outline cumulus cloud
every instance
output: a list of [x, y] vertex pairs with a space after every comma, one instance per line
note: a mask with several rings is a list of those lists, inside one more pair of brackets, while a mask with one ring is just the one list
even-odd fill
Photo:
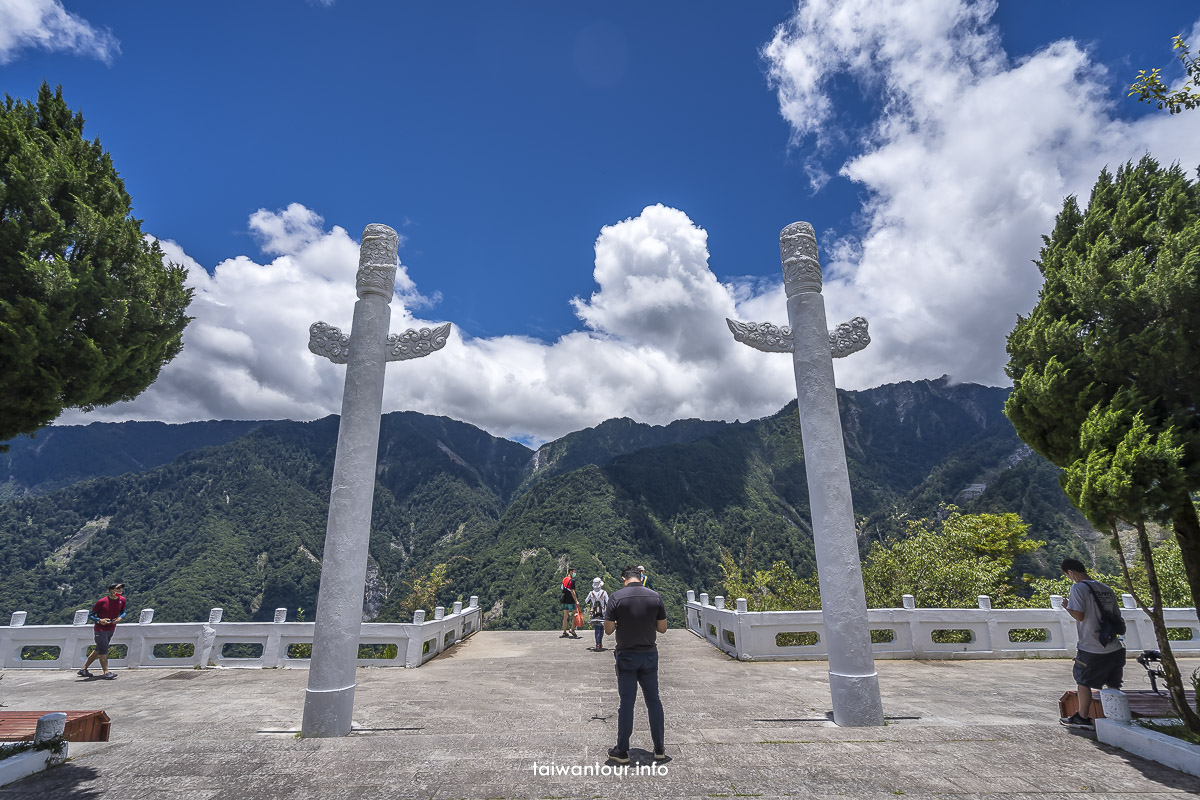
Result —
[[120, 50], [118, 41], [108, 30], [97, 30], [81, 17], [66, 11], [60, 0], [0, 0], [0, 65], [11, 62], [22, 49], [33, 47], [52, 51], [59, 50], [94, 57], [108, 64]]
[[942, 0], [882, 4], [868, 0], [808, 0], [777, 31], [763, 51], [782, 115], [791, 125], [794, 145], [822, 152], [840, 119], [831, 88], [836, 77], [848, 75], [882, 98], [881, 111], [836, 172], [866, 188], [869, 197], [860, 234], [834, 241], [823, 255], [831, 320], [862, 314], [871, 320], [873, 345], [839, 365], [839, 382], [852, 388], [949, 373], [960, 380], [1004, 384], [1005, 339], [1018, 314], [1030, 311], [1042, 279], [1032, 263], [1066, 195], [1077, 194], [1084, 203], [1100, 170], [1150, 153], [1166, 164], [1177, 160], [1190, 169], [1200, 162], [1200, 115], [1152, 116], [1131, 122], [1116, 118], [1114, 102], [1133, 102], [1110, 90], [1105, 73], [1075, 41], [1063, 40], [1015, 60], [1005, 53], [992, 19], [997, 3]]
[[[498, 435], [541, 442], [619, 415], [659, 424], [686, 417], [743, 419], [775, 412], [793, 393], [789, 358], [758, 353], [734, 342], [724, 324], [724, 316], [763, 317], [769, 307], [783, 308], [778, 284], [747, 279], [721, 284], [708, 267], [707, 233], [680, 211], [656, 204], [633, 218], [602, 228], [595, 245], [595, 293], [571, 302], [586, 328], [550, 342], [519, 336], [476, 338], [456, 328], [446, 348], [432, 356], [387, 367], [384, 409], [409, 409], [466, 420]], [[140, 398], [89, 413], [68, 412], [58, 422], [76, 425], [96, 420], [153, 419], [174, 422], [211, 418], [310, 419], [339, 412], [345, 369], [307, 352], [308, 326], [317, 319], [350, 330], [359, 244], [340, 226], [326, 230], [321, 216], [300, 204], [278, 211], [259, 209], [248, 222], [268, 258], [259, 263], [244, 255], [221, 262], [210, 273], [174, 242], [160, 242], [168, 259], [187, 266], [194, 295], [183, 351]], [[438, 324], [413, 313], [428, 303], [402, 265], [398, 271], [391, 328], [395, 332]]]

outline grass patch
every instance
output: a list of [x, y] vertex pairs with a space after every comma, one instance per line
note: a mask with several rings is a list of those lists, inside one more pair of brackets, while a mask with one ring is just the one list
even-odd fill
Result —
[[1042, 628], [1016, 628], [1008, 630], [1008, 638], [1010, 642], [1046, 642], [1049, 638], [1049, 630]]
[[974, 641], [974, 636], [971, 630], [967, 629], [938, 629], [931, 632], [931, 638], [934, 643], [943, 644], [943, 643], [964, 644], [968, 644]]
[[[108, 658], [111, 660], [118, 660], [127, 658], [127, 645], [121, 644], [113, 644], [109, 646]], [[89, 645], [86, 650], [86, 655], [90, 657], [95, 650], [95, 645]]]
[[1143, 727], [1174, 737], [1193, 745], [1200, 745], [1200, 734], [1191, 731], [1181, 722], [1173, 724], [1160, 724], [1143, 721], [1137, 723]]
[[792, 632], [783, 632], [776, 635], [775, 640], [777, 647], [801, 646], [811, 646], [816, 645], [819, 641], [819, 635], [814, 631], [794, 631]]

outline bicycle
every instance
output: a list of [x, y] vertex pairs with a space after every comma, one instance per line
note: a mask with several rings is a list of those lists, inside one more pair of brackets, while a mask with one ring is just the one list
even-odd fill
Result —
[[1161, 679], [1165, 681], [1165, 673], [1161, 666], [1161, 652], [1157, 650], [1146, 650], [1135, 659], [1147, 672], [1147, 677], [1151, 685], [1152, 690], [1156, 695], [1164, 696], [1166, 692], [1160, 690], [1157, 685], [1157, 681]]

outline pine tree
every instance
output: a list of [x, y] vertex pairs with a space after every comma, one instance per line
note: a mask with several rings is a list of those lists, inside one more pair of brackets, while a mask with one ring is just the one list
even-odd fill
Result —
[[[1037, 304], [1028, 317], [1020, 317], [1008, 340], [1008, 373], [1015, 385], [1005, 410], [1021, 438], [1052, 463], [1066, 469], [1095, 455], [1099, 446], [1085, 442], [1084, 427], [1112, 409], [1141, 420], [1151, 441], [1171, 441], [1179, 450], [1170, 485], [1161, 494], [1161, 513], [1171, 524], [1180, 547], [1193, 599], [1200, 598], [1200, 523], [1190, 494], [1200, 488], [1200, 320], [1200, 184], [1188, 180], [1178, 165], [1164, 169], [1148, 155], [1137, 164], [1127, 163], [1115, 173], [1101, 172], [1085, 212], [1068, 196], [1037, 262], [1045, 280]], [[1147, 507], [1129, 509], [1124, 519], [1147, 518]], [[1063, 472], [1064, 489], [1071, 476]]]
[[[1147, 521], [1164, 521], [1169, 517], [1170, 504], [1181, 492], [1183, 477], [1179, 464], [1182, 448], [1175, 444], [1171, 427], [1157, 435], [1151, 434], [1140, 410], [1146, 403], [1133, 392], [1120, 389], [1111, 404], [1098, 404], [1084, 422], [1080, 437], [1081, 456], [1063, 472], [1063, 486], [1069, 497], [1096, 528], [1109, 534], [1120, 559], [1127, 587], [1151, 619], [1161, 651], [1167, 686], [1176, 711], [1192, 731], [1200, 732], [1200, 717], [1189, 706], [1185, 697], [1181, 673], [1172, 652], [1163, 613], [1164, 602], [1152, 548], [1147, 532]], [[1118, 528], [1122, 523], [1134, 528], [1145, 568], [1149, 592], [1145, 595], [1137, 590], [1118, 536]]]
[[36, 103], [6, 97], [0, 112], [0, 398], [0, 442], [35, 431], [53, 421], [66, 407], [92, 408], [134, 398], [154, 381], [163, 365], [180, 352], [191, 290], [185, 288], [186, 269], [165, 262], [157, 243], [146, 243], [123, 183], [99, 140], [85, 140], [83, 115], [69, 109], [59, 89], [42, 84]]

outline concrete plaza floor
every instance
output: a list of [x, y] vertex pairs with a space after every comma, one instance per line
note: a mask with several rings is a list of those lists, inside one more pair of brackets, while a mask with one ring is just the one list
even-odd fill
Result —
[[[0, 703], [13, 710], [105, 709], [112, 718], [111, 742], [70, 745], [70, 762], [0, 789], [0, 800], [111, 800], [236, 798], [350, 800], [362, 798], [701, 798], [775, 797], [1046, 798], [1088, 795], [1106, 798], [1175, 798], [1200, 793], [1200, 780], [1098, 743], [1092, 735], [1065, 730], [1057, 722], [1056, 699], [1072, 685], [1068, 660], [878, 661], [887, 723], [883, 728], [845, 729], [828, 723], [829, 698], [826, 662], [738, 663], [683, 629], [660, 637], [662, 695], [666, 711], [668, 760], [655, 775], [636, 768], [652, 763], [644, 705], [638, 705], [629, 774], [570, 774], [600, 768], [615, 737], [617, 699], [611, 652], [589, 653], [590, 637], [563, 641], [556, 632], [482, 632], [416, 670], [365, 668], [358, 671], [356, 733], [343, 739], [301, 740], [286, 731], [299, 729], [307, 670], [128, 670], [113, 681], [86, 681], [64, 671], [6, 670], [0, 681]], [[1131, 660], [1126, 688], [1147, 688]], [[1184, 662], [1188, 673], [1200, 662]]]

